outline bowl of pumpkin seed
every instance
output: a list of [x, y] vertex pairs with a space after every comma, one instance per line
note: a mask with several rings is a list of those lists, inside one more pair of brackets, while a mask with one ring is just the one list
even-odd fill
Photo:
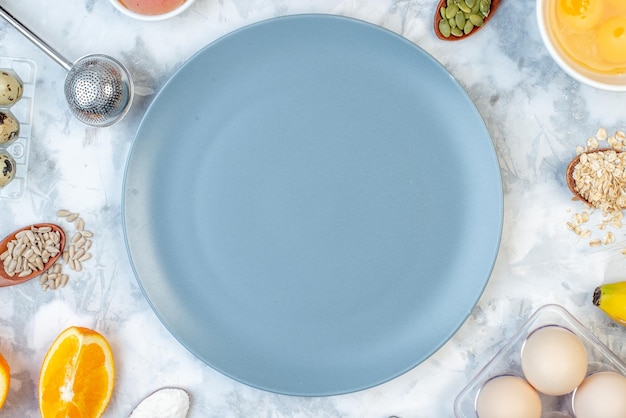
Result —
[[501, 0], [439, 0], [434, 17], [434, 31], [438, 38], [450, 41], [461, 40], [475, 33], [484, 26], [493, 15], [496, 9], [499, 7]]

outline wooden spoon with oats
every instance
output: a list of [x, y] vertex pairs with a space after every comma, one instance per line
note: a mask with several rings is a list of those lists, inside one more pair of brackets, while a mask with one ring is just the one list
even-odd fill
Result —
[[13, 232], [0, 241], [0, 287], [12, 286], [29, 280], [43, 273], [55, 263], [62, 254], [65, 246], [66, 238], [64, 230], [59, 225], [48, 223], [39, 223], [21, 228]]
[[[611, 151], [617, 153], [624, 152], [613, 148], [601, 148], [599, 149], [591, 150], [582, 153], [573, 158], [568, 165], [566, 172], [566, 179], [568, 187], [575, 197], [582, 201], [584, 203], [591, 207], [600, 207], [599, 202], [592, 202], [581, 194], [574, 174], [576, 167], [580, 164], [582, 156], [603, 152], [603, 153]], [[601, 203], [615, 204], [615, 202], [610, 202], [608, 196], [606, 202]], [[611, 199], [615, 201], [615, 196]], [[615, 191], [618, 193], [621, 191]]]

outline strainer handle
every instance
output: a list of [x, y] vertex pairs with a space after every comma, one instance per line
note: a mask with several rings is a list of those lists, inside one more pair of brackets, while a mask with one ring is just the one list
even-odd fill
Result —
[[0, 16], [4, 19], [46, 54], [60, 65], [68, 72], [71, 68], [73, 63], [70, 62], [49, 45], [37, 36], [7, 11], [0, 5]]

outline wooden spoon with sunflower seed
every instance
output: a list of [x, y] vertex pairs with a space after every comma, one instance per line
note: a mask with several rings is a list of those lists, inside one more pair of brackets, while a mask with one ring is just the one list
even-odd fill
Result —
[[439, 0], [434, 17], [434, 31], [437, 37], [443, 40], [454, 41], [464, 39], [481, 29], [493, 15], [498, 7], [500, 6], [501, 0]]
[[[619, 168], [621, 173], [626, 177], [626, 160], [616, 157], [623, 151], [612, 148], [601, 148], [584, 152], [573, 158], [568, 165], [566, 171], [566, 180], [568, 187], [575, 197], [584, 203], [591, 207], [601, 208], [618, 209], [625, 207], [626, 195], [622, 194], [620, 183], [626, 184], [626, 178], [619, 176], [615, 176], [615, 169]], [[581, 164], [581, 158], [583, 165], [587, 165], [591, 159], [601, 164], [600, 171], [604, 174], [601, 176], [596, 175], [599, 170], [593, 170], [593, 176], [589, 176], [588, 169], [582, 166], [580, 173], [575, 173], [576, 168]], [[588, 184], [584, 197], [581, 192], [577, 179]], [[601, 158], [594, 159], [590, 156], [601, 152]], [[607, 168], [605, 164], [611, 164], [613, 168]]]
[[48, 223], [39, 223], [21, 228], [13, 232], [0, 241], [0, 287], [11, 286], [25, 282], [43, 273], [55, 263], [62, 254], [65, 246], [66, 238], [64, 230], [59, 225]]

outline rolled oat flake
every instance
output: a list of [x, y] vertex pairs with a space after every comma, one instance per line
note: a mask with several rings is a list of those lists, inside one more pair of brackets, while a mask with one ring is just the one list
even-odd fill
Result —
[[139, 403], [129, 416], [129, 418], [186, 418], [189, 408], [189, 395], [184, 389], [176, 388], [163, 388], [154, 392]]

